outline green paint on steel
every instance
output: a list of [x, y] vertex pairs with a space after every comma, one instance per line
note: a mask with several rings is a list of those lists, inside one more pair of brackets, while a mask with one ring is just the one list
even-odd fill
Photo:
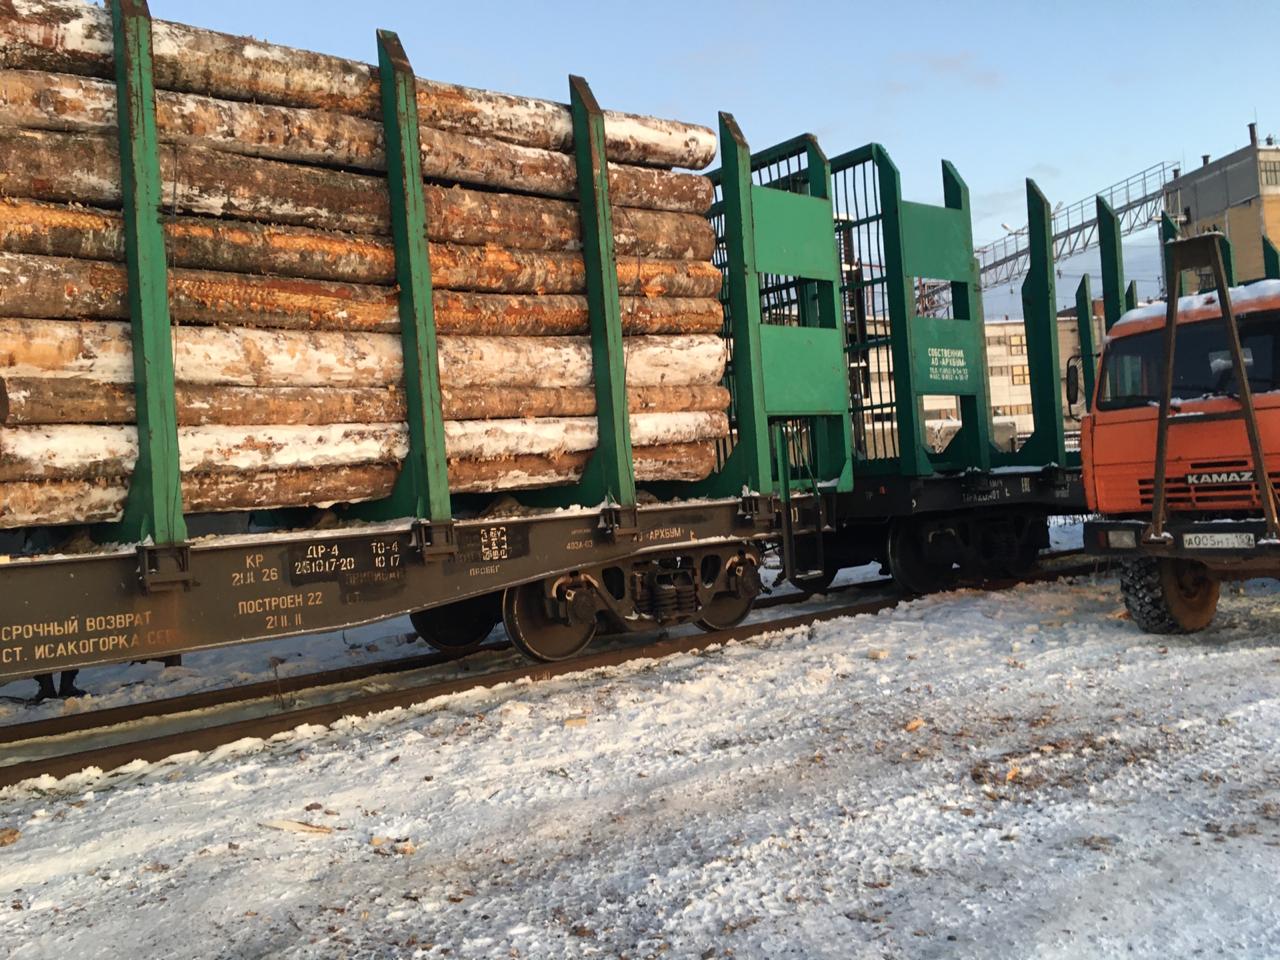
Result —
[[835, 415], [840, 411], [839, 402], [847, 396], [847, 388], [841, 391], [841, 378], [846, 376], [843, 331], [817, 327], [795, 327], [776, 325], [761, 325], [760, 335], [766, 370], [764, 381], [765, 404], [769, 416], [816, 416]]
[[[732, 383], [735, 442], [719, 470], [708, 481], [686, 488], [708, 496], [736, 496], [746, 488], [765, 495], [824, 482], [840, 490], [852, 490], [851, 424], [847, 353], [839, 288], [840, 269], [830, 192], [830, 166], [813, 136], [798, 137], [753, 156], [732, 115], [719, 114], [723, 166], [711, 175], [722, 191], [713, 213], [723, 217], [725, 298], [733, 348]], [[763, 323], [760, 275], [792, 277], [796, 282], [795, 312], [786, 324]], [[788, 161], [804, 154], [805, 171], [757, 186], [753, 175], [778, 161]], [[779, 459], [778, 443], [793, 441], [804, 460]], [[797, 438], [795, 431], [808, 428], [812, 443]]]
[[599, 441], [578, 490], [578, 502], [588, 506], [606, 502], [629, 508], [637, 504], [625, 378], [625, 359], [605, 143], [604, 115], [586, 81], [582, 77], [570, 76], [570, 93], [590, 324]]
[[1104, 322], [1105, 328], [1108, 332], [1124, 311], [1124, 271], [1120, 221], [1108, 202], [1100, 196], [1096, 198], [1097, 224], [1103, 284]]
[[750, 152], [745, 138], [732, 115], [721, 111], [719, 121], [722, 156], [721, 179], [725, 252], [728, 266], [725, 280], [733, 348], [733, 390], [737, 440], [724, 466], [709, 482], [707, 493], [726, 496], [740, 494], [744, 487], [766, 496], [774, 493], [773, 466], [770, 461], [769, 425], [766, 411], [760, 329], [760, 288], [756, 257], [755, 221], [752, 210], [753, 193]]
[[410, 448], [394, 490], [386, 500], [355, 507], [352, 514], [367, 519], [417, 518], [443, 524], [452, 518], [449, 490], [427, 230], [427, 215], [420, 146], [416, 79], [398, 35], [381, 29], [377, 34], [382, 115], [385, 134], [392, 231], [395, 253]]
[[137, 420], [138, 453], [121, 523], [103, 531], [103, 538], [125, 541], [151, 540], [159, 546], [185, 542], [187, 533], [183, 514], [165, 240], [160, 218], [162, 192], [156, 124], [150, 17], [145, 0], [117, 0], [110, 4], [113, 30], [129, 311], [132, 339]]
[[1082, 278], [1077, 288], [1075, 300], [1076, 305], [1078, 334], [1080, 345], [1085, 407], [1089, 409], [1092, 405], [1097, 373], [1097, 360], [1093, 332], [1093, 301], [1090, 278], [1087, 272]]
[[[893, 402], [871, 404], [883, 412], [891, 411], [897, 426], [897, 456], [860, 458], [859, 472], [925, 476], [938, 471], [991, 466], [991, 405], [988, 401], [986, 373], [987, 341], [978, 289], [978, 263], [973, 254], [973, 228], [968, 188], [952, 164], [942, 161], [944, 207], [902, 201], [901, 176], [886, 149], [875, 142], [832, 159], [831, 168], [838, 178], [867, 164], [874, 166], [874, 191], [868, 186], [864, 224], [880, 231], [876, 257], [881, 260], [882, 310], [888, 314], [888, 337], [877, 335], [857, 344], [859, 365], [869, 361], [873, 351], [887, 347], [892, 359]], [[933, 454], [925, 444], [923, 398], [931, 394], [955, 397], [960, 408], [961, 429], [943, 454]], [[946, 283], [950, 292], [950, 316], [920, 316], [918, 282]], [[841, 229], [856, 229], [856, 225], [842, 221]]]
[[770, 187], [753, 187], [751, 192], [754, 217], [757, 223], [766, 222], [771, 226], [767, 231], [756, 230], [756, 259], [758, 272], [782, 276], [794, 276], [834, 282], [838, 280], [838, 264], [833, 261], [831, 240], [826, 235], [831, 225], [831, 203], [822, 197], [805, 196]]
[[1264, 279], [1280, 279], [1280, 253], [1268, 236], [1262, 236], [1262, 243], [1264, 270]]
[[[941, 342], [960, 347], [979, 372], [977, 382], [965, 392], [957, 391], [962, 427], [946, 450], [932, 458], [935, 468], [940, 470], [989, 469], [994, 451], [991, 445], [991, 407], [988, 390], [985, 321], [982, 309], [979, 267], [973, 246], [971, 208], [968, 187], [952, 163], [944, 160], [942, 164], [944, 205], [955, 212], [963, 230], [954, 238], [958, 248], [939, 251], [940, 261], [929, 276], [941, 276], [951, 281], [952, 323]], [[955, 256], [954, 273], [940, 273], [948, 266], [949, 254]], [[936, 245], [941, 238], [929, 237]], [[923, 242], [926, 238], [918, 237], [915, 242]]]
[[[1230, 239], [1222, 234], [1219, 239], [1225, 273], [1226, 282], [1228, 286], [1235, 286], [1237, 282], [1235, 270], [1233, 248]], [[1209, 289], [1216, 289], [1212, 285]]]
[[901, 204], [901, 216], [909, 239], [904, 254], [904, 269], [910, 277], [937, 279], [961, 278], [958, 282], [966, 283], [971, 259], [971, 246], [965, 242], [969, 234], [968, 220], [963, 207], [954, 209], [903, 200]]
[[[985, 469], [991, 465], [990, 412], [986, 380], [986, 340], [978, 288], [978, 265], [974, 256], [968, 188], [952, 164], [943, 161], [944, 208], [902, 201], [900, 174], [884, 148], [874, 143], [868, 152], [876, 167], [882, 216], [882, 234], [899, 452], [898, 459], [872, 461], [875, 468], [913, 477], [969, 468]], [[934, 455], [926, 446], [923, 399], [927, 395], [956, 396], [962, 427], [946, 450]], [[948, 319], [917, 314], [916, 281], [946, 281], [950, 285], [951, 315]], [[841, 158], [841, 163], [859, 162], [865, 152], [858, 150]]]
[[1054, 267], [1051, 206], [1034, 181], [1028, 177], [1026, 183], [1029, 241], [1029, 258], [1028, 271], [1021, 288], [1034, 431], [1017, 451], [999, 457], [996, 462], [1006, 464], [1065, 464], [1067, 460], [1064, 435]]
[[398, 36], [391, 31], [378, 31], [381, 102], [384, 123], [403, 346], [407, 407], [410, 429], [409, 477], [405, 497], [414, 517], [437, 522], [451, 520], [446, 453], [427, 228], [428, 214], [426, 206], [420, 143], [416, 77]]
[[1126, 311], [1134, 309], [1138, 306], [1139, 298], [1136, 280], [1131, 280], [1126, 288], [1124, 300], [1124, 307]]
[[923, 409], [914, 384], [914, 358], [912, 330], [915, 296], [913, 279], [906, 271], [906, 246], [902, 213], [900, 173], [885, 149], [880, 144], [872, 144], [870, 148], [876, 171], [882, 214], [881, 228], [884, 251], [885, 299], [889, 310], [890, 336], [899, 456], [896, 461], [882, 461], [886, 469], [908, 476], [921, 476], [934, 472], [925, 446]]
[[[1176, 222], [1171, 218], [1167, 212], [1162, 211], [1160, 225], [1160, 236], [1162, 252], [1162, 262], [1166, 268], [1162, 271], [1163, 276], [1168, 274], [1167, 266], [1170, 254], [1168, 244], [1180, 238], [1180, 231]], [[1180, 275], [1177, 279], [1174, 295], [1181, 296], [1185, 294], [1185, 284], [1184, 277]]]
[[[851, 397], [849, 386], [849, 363], [840, 289], [841, 267], [835, 235], [830, 163], [814, 137], [808, 134], [787, 142], [793, 153], [804, 152], [807, 196], [788, 190], [753, 187], [753, 220], [757, 228], [757, 270], [763, 273], [781, 273], [802, 279], [798, 293], [798, 326], [761, 325], [766, 414], [788, 422], [784, 432], [798, 429], [791, 418], [804, 417], [815, 441], [804, 479], [779, 472], [785, 490], [818, 482], [833, 483], [837, 492], [853, 489]], [[798, 252], [790, 256], [787, 271], [780, 271], [761, 253], [760, 246], [765, 235], [781, 238], [784, 248]], [[761, 169], [766, 159], [753, 154], [753, 169]]]

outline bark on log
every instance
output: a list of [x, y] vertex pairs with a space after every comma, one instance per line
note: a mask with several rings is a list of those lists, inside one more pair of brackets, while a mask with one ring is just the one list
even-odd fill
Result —
[[[160, 152], [165, 211], [384, 236], [391, 232], [386, 178], [270, 160], [239, 157], [206, 148], [176, 145]], [[11, 130], [0, 133], [0, 195], [61, 203], [118, 206], [121, 198], [118, 148], [113, 137], [52, 132]], [[581, 247], [580, 218], [576, 204], [562, 200], [427, 185], [425, 192], [430, 240], [468, 244], [493, 244], [514, 249], [569, 250]], [[703, 219], [696, 215], [618, 207], [613, 215], [617, 249], [634, 253], [660, 247], [679, 248], [704, 228], [691, 225]]]
[[[273, 387], [332, 386], [380, 387], [398, 385], [403, 378], [400, 336], [380, 333], [352, 334], [217, 327], [174, 327], [173, 339], [177, 381], [186, 384]], [[131, 333], [126, 323], [0, 318], [0, 378], [50, 377], [81, 378], [98, 383], [133, 383]], [[446, 390], [470, 387], [546, 388], [587, 387], [593, 382], [590, 340], [582, 337], [501, 337], [443, 336], [438, 340], [441, 381]], [[628, 387], [715, 385], [721, 381], [727, 357], [725, 341], [715, 335], [627, 337], [624, 342]]]
[[[310, 425], [345, 423], [388, 423], [404, 421], [407, 413], [402, 390], [390, 387], [377, 388], [303, 387], [269, 388], [181, 385], [175, 390], [179, 426], [299, 424]], [[6, 416], [0, 420], [0, 426], [42, 426], [66, 424], [122, 425], [135, 423], [136, 413], [133, 385], [99, 383], [87, 380], [40, 378], [23, 378], [0, 381], [0, 392], [7, 392], [10, 399]]]
[[[402, 423], [407, 415], [403, 391], [396, 387], [372, 388], [301, 387], [261, 388], [178, 384], [176, 394], [179, 426], [366, 423]], [[96, 383], [88, 380], [27, 378], [0, 381], [0, 426], [32, 426], [66, 424], [132, 424], [136, 418], [132, 385]], [[591, 416], [597, 411], [593, 388], [528, 388], [520, 390], [466, 388], [443, 391], [443, 416], [450, 420]], [[719, 386], [635, 387], [628, 391], [629, 411], [657, 413], [726, 411], [729, 407], [729, 391]]]
[[[341, 113], [220, 100], [189, 94], [159, 91], [156, 98], [157, 125], [162, 145], [175, 142], [208, 147], [239, 155], [377, 172], [387, 171], [382, 124]], [[424, 127], [420, 132], [423, 173], [428, 178], [576, 200], [577, 180], [575, 160], [565, 153], [519, 146], [490, 138], [473, 137]], [[116, 128], [116, 85], [91, 78], [31, 71], [0, 70], [0, 112], [7, 126], [37, 130], [111, 134]], [[702, 176], [610, 163], [610, 199], [618, 206], [705, 214], [713, 201], [712, 183]]]
[[[533, 456], [485, 461], [450, 461], [448, 468], [450, 488], [453, 493], [486, 493], [564, 485], [579, 480], [591, 456], [589, 452], [568, 452], [552, 456]], [[641, 482], [705, 480], [716, 467], [717, 455], [715, 442], [694, 443], [633, 448], [633, 460], [637, 480]]]
[[[180, 469], [188, 474], [243, 473], [295, 469], [314, 469], [402, 461], [408, 452], [408, 428], [403, 424], [340, 424], [313, 426], [288, 424], [251, 427], [239, 426], [181, 427], [178, 433]], [[64, 425], [0, 429], [0, 482], [52, 479], [90, 479], [132, 474], [137, 455], [137, 429], [133, 426]], [[546, 456], [593, 450], [597, 444], [597, 424], [593, 417], [443, 422], [449, 460], [492, 460], [522, 456]], [[728, 435], [728, 421], [724, 413], [641, 413], [630, 416], [632, 444], [643, 447], [714, 440]]]
[[[375, 118], [381, 115], [377, 71], [366, 64], [163, 21], [153, 22], [154, 75], [159, 88], [246, 101], [334, 110]], [[65, 0], [0, 0], [0, 66], [74, 73], [109, 79], [113, 76], [113, 53], [109, 13], [101, 8]], [[534, 147], [566, 151], [572, 144], [572, 123], [567, 105], [418, 79], [418, 99], [421, 122], [436, 128], [497, 138]], [[710, 162], [716, 150], [716, 135], [706, 127], [609, 111], [605, 115], [606, 153], [613, 160], [700, 169]]]
[[[400, 329], [398, 292], [386, 287], [175, 268], [169, 272], [170, 312], [174, 322], [317, 330], [394, 331]], [[124, 265], [110, 262], [0, 252], [0, 316], [105, 319], [129, 317], [128, 277]], [[523, 254], [511, 251], [441, 245], [430, 258], [442, 265], [443, 288], [455, 289], [472, 277], [474, 286], [489, 288], [478, 297], [507, 299], [496, 291], [527, 292], [541, 279], [550, 280], [554, 292], [580, 292], [586, 284], [580, 256], [569, 254]], [[502, 302], [489, 312], [463, 309], [470, 298], [435, 297], [437, 330], [473, 334], [565, 334], [587, 330], [586, 303], [579, 297], [581, 309], [563, 310], [556, 299], [522, 296], [515, 312]], [[705, 330], [711, 299], [721, 286], [719, 271], [710, 264], [644, 260], [619, 262], [619, 280], [628, 293], [650, 298], [667, 295], [708, 300], [693, 316], [695, 330]], [[519, 328], [495, 330], [483, 319], [517, 313], [521, 320]], [[670, 332], [688, 332], [682, 317], [672, 316]], [[644, 306], [626, 303], [627, 312]], [[480, 324], [467, 324], [473, 316]]]
[[[190, 475], [182, 478], [184, 507], [188, 513], [241, 511], [305, 505], [326, 506], [384, 498], [392, 492], [399, 470], [393, 465], [370, 465], [316, 470], [273, 471], [246, 475]], [[119, 521], [128, 489], [121, 477], [96, 480], [57, 480], [0, 484], [0, 529]], [[579, 480], [591, 454], [578, 452], [549, 457], [519, 457], [502, 460], [450, 462], [448, 469], [450, 486], [453, 493], [481, 493], [562, 485]], [[638, 480], [644, 482], [664, 480], [700, 480], [711, 474], [716, 462], [715, 443], [703, 443], [635, 449], [633, 455]]]
[[[216, 220], [198, 217], [167, 217], [164, 222], [167, 252], [171, 266], [371, 284], [395, 283], [395, 247], [386, 239], [293, 227]], [[56, 203], [0, 198], [0, 249], [18, 253], [118, 261], [124, 260], [123, 220], [119, 212]], [[662, 259], [711, 261], [715, 239], [710, 223], [699, 217], [671, 218], [671, 230], [651, 230], [643, 223], [644, 234], [630, 234], [637, 242], [628, 249], [618, 248], [619, 258], [650, 257]], [[433, 250], [444, 244], [436, 241]]]
[[[438, 333], [444, 335], [522, 336], [587, 334], [590, 328], [587, 300], [582, 296], [554, 296], [493, 295], [442, 291], [433, 296]], [[623, 331], [627, 336], [717, 334], [723, 329], [723, 311], [718, 301], [709, 299], [625, 297], [621, 301]]]

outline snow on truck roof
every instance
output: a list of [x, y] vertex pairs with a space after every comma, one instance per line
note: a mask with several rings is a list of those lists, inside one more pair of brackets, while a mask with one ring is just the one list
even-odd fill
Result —
[[[1231, 305], [1236, 314], [1272, 309], [1280, 309], [1280, 280], [1268, 279], [1249, 284], [1230, 288]], [[1157, 301], [1128, 311], [1119, 318], [1109, 332], [1109, 338], [1121, 337], [1163, 327], [1167, 309], [1166, 301]], [[1195, 322], [1220, 316], [1217, 291], [1180, 297], [1178, 301], [1178, 323]]]

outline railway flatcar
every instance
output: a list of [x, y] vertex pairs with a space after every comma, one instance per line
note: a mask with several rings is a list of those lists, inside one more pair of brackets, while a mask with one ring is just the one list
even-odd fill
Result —
[[[9, 56], [0, 87], [7, 198], [0, 213], [0, 347], [0, 681], [339, 628], [407, 614], [426, 641], [449, 653], [473, 650], [500, 621], [523, 653], [545, 661], [573, 658], [601, 631], [640, 631], [689, 622], [717, 630], [744, 620], [762, 589], [763, 554], [777, 548], [787, 577], [803, 590], [821, 589], [842, 566], [879, 559], [913, 593], [1032, 563], [1048, 514], [1080, 512], [1078, 466], [1063, 447], [1051, 267], [1042, 242], [1033, 270], [1027, 338], [1037, 368], [1036, 433], [1013, 454], [992, 448], [982, 331], [965, 184], [946, 166], [944, 208], [903, 202], [892, 162], [878, 145], [829, 160], [809, 135], [752, 155], [732, 115], [719, 116], [720, 169], [707, 178], [679, 170], [709, 162], [718, 137], [702, 127], [602, 111], [585, 80], [570, 77], [568, 106], [418, 80], [395, 34], [380, 32], [376, 68], [150, 19], [143, 0], [117, 0], [105, 9], [67, 0], [0, 10]], [[931, 392], [959, 396], [963, 424], [944, 449], [928, 451], [919, 400]]]

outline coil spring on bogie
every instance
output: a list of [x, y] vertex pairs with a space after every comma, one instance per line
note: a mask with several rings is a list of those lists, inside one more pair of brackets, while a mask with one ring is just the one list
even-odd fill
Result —
[[653, 614], [660, 620], [670, 619], [678, 613], [680, 604], [679, 592], [676, 586], [670, 583], [659, 583], [654, 585], [653, 600]]

